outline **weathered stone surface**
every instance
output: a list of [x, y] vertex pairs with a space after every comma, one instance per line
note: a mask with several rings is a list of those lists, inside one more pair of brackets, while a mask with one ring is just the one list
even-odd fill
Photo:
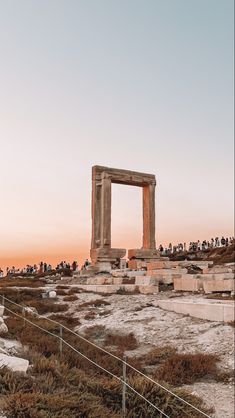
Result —
[[35, 317], [39, 316], [38, 315], [37, 309], [34, 307], [24, 307], [24, 312], [25, 312], [29, 315]]
[[160, 258], [160, 254], [158, 250], [154, 249], [151, 249], [143, 248], [141, 249], [132, 249], [128, 250], [128, 257], [130, 260], [133, 259], [138, 259], [146, 261], [147, 259], [151, 259]]
[[138, 286], [130, 284], [126, 284], [116, 285], [112, 284], [110, 285], [79, 285], [75, 286], [85, 291], [97, 293], [109, 293], [126, 292], [138, 292]]
[[212, 274], [223, 273], [233, 273], [233, 269], [229, 267], [219, 266], [215, 266], [211, 268], [204, 268], [203, 270], [203, 274], [208, 274], [208, 273]]
[[174, 288], [174, 290], [179, 291], [188, 291], [197, 292], [203, 289], [203, 284], [202, 280], [195, 278], [192, 277], [192, 275], [186, 275], [179, 278], [173, 278]]
[[141, 277], [142, 276], [137, 276], [135, 279], [135, 284], [138, 285], [143, 286], [158, 285], [158, 280], [149, 276]]
[[235, 283], [234, 279], [230, 279], [218, 280], [211, 279], [213, 280], [203, 280], [203, 288], [205, 292], [205, 293], [218, 292], [228, 292], [226, 291], [233, 292], [235, 289]]
[[159, 292], [159, 289], [158, 284], [156, 285], [150, 285], [148, 286], [144, 285], [140, 285], [139, 288], [139, 292], [143, 294], [155, 294]]
[[4, 321], [2, 317], [0, 317], [0, 334], [6, 334], [8, 332], [8, 328], [6, 324], [5, 325]]
[[[105, 271], [109, 271], [109, 266], [99, 263], [109, 263], [111, 267], [113, 261], [123, 258], [125, 254], [123, 249], [111, 249], [111, 184], [114, 183], [130, 185], [142, 187], [143, 191], [143, 249], [149, 254], [154, 251], [156, 252], [155, 233], [155, 192], [156, 180], [154, 175], [100, 166], [94, 166], [92, 169], [92, 235], [90, 257], [91, 255], [92, 265], [96, 267], [101, 271], [105, 268]], [[112, 250], [116, 251], [115, 255]]]
[[166, 260], [162, 259], [153, 261], [151, 262], [147, 262], [147, 270], [166, 269], [181, 268], [185, 268], [194, 265], [200, 268], [208, 268], [208, 266], [213, 264], [213, 262], [201, 261], [193, 261], [195, 260], [190, 261], [186, 260], [182, 261], [172, 261]]
[[29, 364], [29, 361], [18, 357], [13, 356], [9, 356], [5, 354], [1, 353], [0, 354], [0, 367], [6, 366], [13, 371], [24, 372], [26, 372], [28, 368]]
[[180, 301], [175, 301], [163, 300], [157, 302], [157, 306], [163, 309], [195, 317], [212, 321], [227, 322], [234, 321], [234, 304], [202, 302]]
[[187, 274], [187, 269], [180, 268], [168, 269], [164, 268], [166, 269], [147, 270], [147, 274], [152, 276], [159, 275], [165, 276], [170, 275], [183, 275]]
[[147, 267], [147, 262], [145, 261], [134, 259], [130, 260], [129, 259], [128, 266], [130, 269], [135, 270], [145, 268]]
[[52, 290], [48, 292], [48, 297], [51, 298], [55, 298], [57, 295], [56, 291], [55, 291]]

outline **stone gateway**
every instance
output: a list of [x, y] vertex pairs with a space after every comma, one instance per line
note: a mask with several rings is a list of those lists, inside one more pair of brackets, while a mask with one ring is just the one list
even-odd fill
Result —
[[92, 264], [98, 271], [110, 271], [113, 264], [125, 256], [127, 249], [111, 248], [111, 187], [112, 183], [141, 187], [143, 190], [143, 244], [141, 249], [130, 249], [128, 252], [128, 258], [132, 260], [153, 261], [160, 257], [156, 249], [155, 232], [155, 194], [156, 180], [155, 175], [131, 171], [100, 166], [93, 166], [92, 171], [92, 234], [91, 249], [90, 253]]

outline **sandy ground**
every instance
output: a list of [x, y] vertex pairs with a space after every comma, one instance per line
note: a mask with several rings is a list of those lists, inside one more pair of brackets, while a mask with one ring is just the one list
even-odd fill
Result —
[[[82, 323], [76, 330], [82, 332], [88, 327], [95, 325], [103, 325], [109, 330], [127, 333], [134, 332], [140, 344], [140, 348], [132, 354], [139, 354], [155, 346], [163, 346], [168, 345], [175, 346], [180, 353], [194, 353], [198, 352], [216, 354], [220, 357], [219, 367], [225, 371], [231, 371], [234, 367], [234, 328], [220, 323], [202, 320], [163, 310], [152, 305], [159, 299], [167, 299], [177, 295], [171, 292], [163, 292], [156, 295], [122, 295], [100, 296], [96, 294], [82, 293], [78, 295], [78, 301], [72, 302], [69, 311], [72, 314], [79, 317]], [[193, 393], [198, 395], [205, 401], [206, 405], [215, 407], [214, 418], [234, 418], [234, 386], [232, 381], [228, 384], [224, 384], [220, 382], [198, 382], [192, 385], [187, 386], [187, 389]], [[77, 308], [81, 303], [97, 299], [104, 299], [112, 305], [91, 309], [96, 312], [96, 317], [91, 320], [85, 320], [84, 316], [92, 307], [85, 308], [83, 312], [78, 312]], [[108, 316], [99, 316], [100, 311], [109, 311]], [[189, 295], [180, 297], [188, 300]], [[198, 298], [196, 295], [189, 298]]]

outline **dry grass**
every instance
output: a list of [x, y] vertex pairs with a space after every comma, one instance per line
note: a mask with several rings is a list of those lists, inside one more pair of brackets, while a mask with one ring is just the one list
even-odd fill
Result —
[[155, 373], [155, 377], [168, 383], [172, 385], [176, 386], [184, 384], [191, 384], [203, 378], [217, 378], [219, 373], [217, 367], [218, 358], [216, 356], [209, 354], [173, 354], [157, 369]]
[[174, 347], [170, 346], [164, 346], [162, 347], [157, 347], [153, 349], [148, 353], [144, 356], [141, 357], [142, 362], [145, 366], [149, 366], [156, 365], [161, 363], [176, 353], [176, 349]]
[[67, 290], [69, 289], [69, 286], [65, 285], [58, 285], [57, 284], [56, 289], [60, 289]]
[[17, 289], [9, 287], [4, 287], [0, 289], [1, 296], [2, 295], [16, 303], [20, 303], [32, 300], [32, 298], [37, 299], [41, 299], [42, 295], [42, 289], [29, 289], [31, 288], [23, 289]]
[[56, 291], [57, 295], [62, 296], [68, 295], [67, 294], [67, 292], [63, 289], [58, 289], [57, 287]]
[[63, 300], [63, 301], [67, 302], [71, 301], [75, 301], [79, 299], [78, 298], [76, 295], [68, 295], [64, 297]]
[[81, 289], [80, 289], [76, 287], [71, 287], [68, 291], [68, 295], [72, 295], [77, 293], [81, 293]]
[[106, 334], [106, 330], [105, 326], [101, 325], [95, 325], [90, 327], [85, 330], [85, 337], [89, 339], [94, 340], [102, 338], [104, 338], [105, 334]]
[[[89, 376], [83, 371], [70, 365], [65, 361], [59, 361], [57, 355], [50, 358], [41, 357], [34, 352], [33, 359], [33, 367], [27, 375], [0, 369], [0, 387], [3, 398], [3, 410], [8, 418], [76, 418], [80, 417], [95, 418], [121, 418], [121, 394], [122, 388], [119, 382], [113, 379], [95, 374]], [[132, 376], [128, 382], [138, 391], [148, 398], [151, 402], [155, 404], [168, 415], [177, 418], [185, 418], [189, 416], [193, 418], [200, 418], [199, 414], [188, 406], [181, 403], [161, 389], [140, 377]], [[127, 418], [137, 417], [142, 418], [156, 416], [156, 412], [145, 402], [127, 390], [126, 400]], [[208, 413], [212, 412], [204, 408], [201, 400], [183, 391], [176, 391], [177, 395], [181, 396], [189, 402]]]
[[85, 313], [84, 319], [87, 320], [93, 320], [95, 318], [96, 314], [97, 313], [93, 311], [89, 311], [86, 315]]
[[[80, 417], [99, 418], [121, 418], [121, 396], [122, 388], [119, 382], [111, 378], [104, 372], [96, 367], [63, 344], [63, 353], [59, 357], [59, 339], [53, 337], [44, 333], [39, 329], [32, 326], [25, 326], [20, 318], [9, 317], [6, 321], [13, 337], [21, 341], [23, 345], [31, 348], [24, 353], [24, 357], [28, 358], [32, 366], [25, 375], [18, 373], [13, 373], [5, 369], [0, 369], [0, 388], [3, 413], [9, 418], [76, 418]], [[134, 371], [128, 368], [128, 383], [154, 403], [168, 415], [177, 418], [185, 418], [189, 416], [193, 418], [199, 418], [200, 415], [165, 392], [143, 378], [136, 375]], [[122, 376], [122, 364], [84, 341], [79, 339], [68, 331], [64, 330], [64, 338], [72, 345], [79, 348], [79, 351], [118, 376]], [[127, 411], [126, 418], [138, 417], [140, 418], [157, 416], [152, 408], [145, 402], [128, 390], [126, 402]], [[42, 326], [55, 335], [59, 336], [59, 327], [55, 324], [42, 319], [32, 319], [36, 324]], [[204, 407], [201, 400], [190, 395], [186, 392], [176, 391], [179, 395], [196, 406], [208, 412]], [[102, 327], [95, 326], [87, 330], [87, 334], [96, 338], [106, 330]], [[128, 344], [124, 343], [124, 335], [121, 339], [121, 345], [127, 345], [136, 339], [129, 335], [126, 340]], [[120, 343], [120, 336], [116, 336], [115, 343]], [[113, 342], [113, 337], [109, 337]]]
[[88, 307], [90, 306], [95, 307], [101, 307], [110, 305], [110, 303], [103, 299], [95, 299], [97, 300], [93, 300], [91, 301], [85, 302], [79, 305], [79, 308]]
[[119, 350], [123, 351], [128, 350], [133, 350], [137, 348], [138, 347], [138, 343], [136, 338], [134, 334], [132, 333], [126, 334], [122, 334], [116, 333], [117, 334], [110, 333], [109, 332], [106, 336], [105, 341], [105, 345], [110, 346], [116, 346]]
[[53, 314], [49, 316], [49, 318], [62, 324], [69, 328], [73, 328], [76, 326], [80, 325], [81, 323], [79, 319], [75, 317], [58, 314]]
[[45, 286], [46, 282], [45, 280], [41, 280], [34, 278], [12, 278], [6, 277], [0, 280], [0, 292], [2, 287], [14, 287], [12, 286], [19, 287], [29, 287], [34, 288], [41, 287]]
[[56, 302], [50, 299], [43, 299], [41, 300], [31, 300], [26, 302], [26, 305], [32, 307], [36, 308], [38, 313], [41, 315], [48, 313], [54, 313], [63, 312], [67, 310], [68, 310], [69, 306], [68, 304], [54, 303]]

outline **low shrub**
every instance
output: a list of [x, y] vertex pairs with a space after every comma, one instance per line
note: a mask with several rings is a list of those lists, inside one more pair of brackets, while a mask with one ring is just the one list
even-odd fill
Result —
[[57, 295], [62, 296], [68, 295], [67, 294], [67, 292], [63, 289], [58, 289], [57, 287], [56, 291]]
[[219, 359], [215, 356], [210, 354], [173, 354], [163, 363], [160, 366], [155, 373], [155, 377], [168, 383], [172, 385], [176, 386], [184, 384], [191, 384], [203, 378], [208, 377], [216, 378], [218, 371], [216, 365]]
[[78, 297], [75, 295], [68, 295], [64, 297], [63, 300], [64, 301], [66, 302], [78, 300]]
[[40, 300], [31, 300], [25, 303], [27, 304], [25, 305], [36, 308], [38, 313], [41, 315], [48, 313], [52, 313], [63, 312], [67, 310], [68, 310], [69, 306], [68, 304], [55, 303], [55, 301], [51, 299], [44, 299]]
[[161, 347], [156, 347], [144, 356], [141, 357], [141, 359], [144, 365], [147, 366], [156, 365], [160, 363], [170, 357], [176, 353], [176, 349], [174, 347], [168, 346], [165, 346]]
[[91, 301], [85, 302], [79, 305], [79, 308], [88, 307], [88, 306], [97, 307], [107, 306], [111, 304], [110, 303], [103, 299], [95, 299], [97, 300], [93, 300]]
[[104, 344], [110, 346], [115, 346], [124, 351], [127, 350], [133, 350], [137, 348], [138, 347], [138, 343], [134, 333], [125, 334], [121, 334], [117, 333], [116, 334], [112, 333], [108, 333], [106, 336]]
[[69, 289], [69, 286], [65, 285], [58, 285], [57, 284], [56, 289], [60, 289], [67, 290]]
[[68, 291], [68, 295], [72, 295], [77, 293], [81, 293], [81, 289], [80, 289], [76, 287], [71, 287]]
[[[120, 382], [108, 376], [106, 372], [96, 367], [63, 343], [63, 351], [59, 356], [59, 339], [46, 334], [39, 329], [27, 324], [24, 327], [22, 319], [10, 317], [5, 321], [10, 321], [11, 331], [18, 340], [25, 346], [30, 348], [24, 353], [32, 365], [26, 374], [18, 373], [13, 373], [5, 368], [0, 370], [1, 409], [8, 418], [73, 418], [84, 417], [95, 418], [121, 418], [122, 412], [122, 386]], [[185, 418], [189, 416], [193, 418], [199, 418], [201, 414], [192, 409], [189, 405], [184, 404], [176, 398], [142, 377], [138, 376], [134, 371], [128, 368], [128, 383], [144, 396], [151, 402], [159, 407], [165, 414], [175, 418]], [[64, 329], [63, 335], [66, 340], [80, 352], [117, 376], [122, 376], [122, 363], [88, 343], [80, 339]], [[156, 417], [156, 411], [142, 399], [128, 389], [126, 395], [126, 418], [139, 417]], [[183, 391], [174, 391], [180, 396], [208, 414], [212, 411], [205, 408], [201, 400]], [[59, 332], [59, 326], [41, 318], [32, 321], [58, 336]], [[104, 334], [106, 328], [97, 326], [87, 329], [86, 334], [95, 337]]]
[[94, 340], [99, 339], [104, 337], [106, 333], [106, 329], [105, 326], [101, 325], [95, 325], [88, 328], [86, 328], [85, 333], [85, 337], [89, 339]]
[[0, 280], [0, 292], [2, 287], [29, 287], [34, 288], [41, 287], [45, 286], [46, 282], [45, 280], [41, 280], [34, 278], [21, 278], [23, 279], [17, 278], [12, 278], [6, 277]]
[[51, 319], [60, 323], [63, 325], [64, 325], [69, 328], [73, 328], [81, 324], [80, 320], [76, 317], [69, 316], [57, 314], [53, 314], [49, 316], [49, 319]]
[[85, 313], [84, 319], [87, 320], [93, 320], [95, 318], [96, 314], [94, 311], [92, 311], [88, 312], [86, 315]]

